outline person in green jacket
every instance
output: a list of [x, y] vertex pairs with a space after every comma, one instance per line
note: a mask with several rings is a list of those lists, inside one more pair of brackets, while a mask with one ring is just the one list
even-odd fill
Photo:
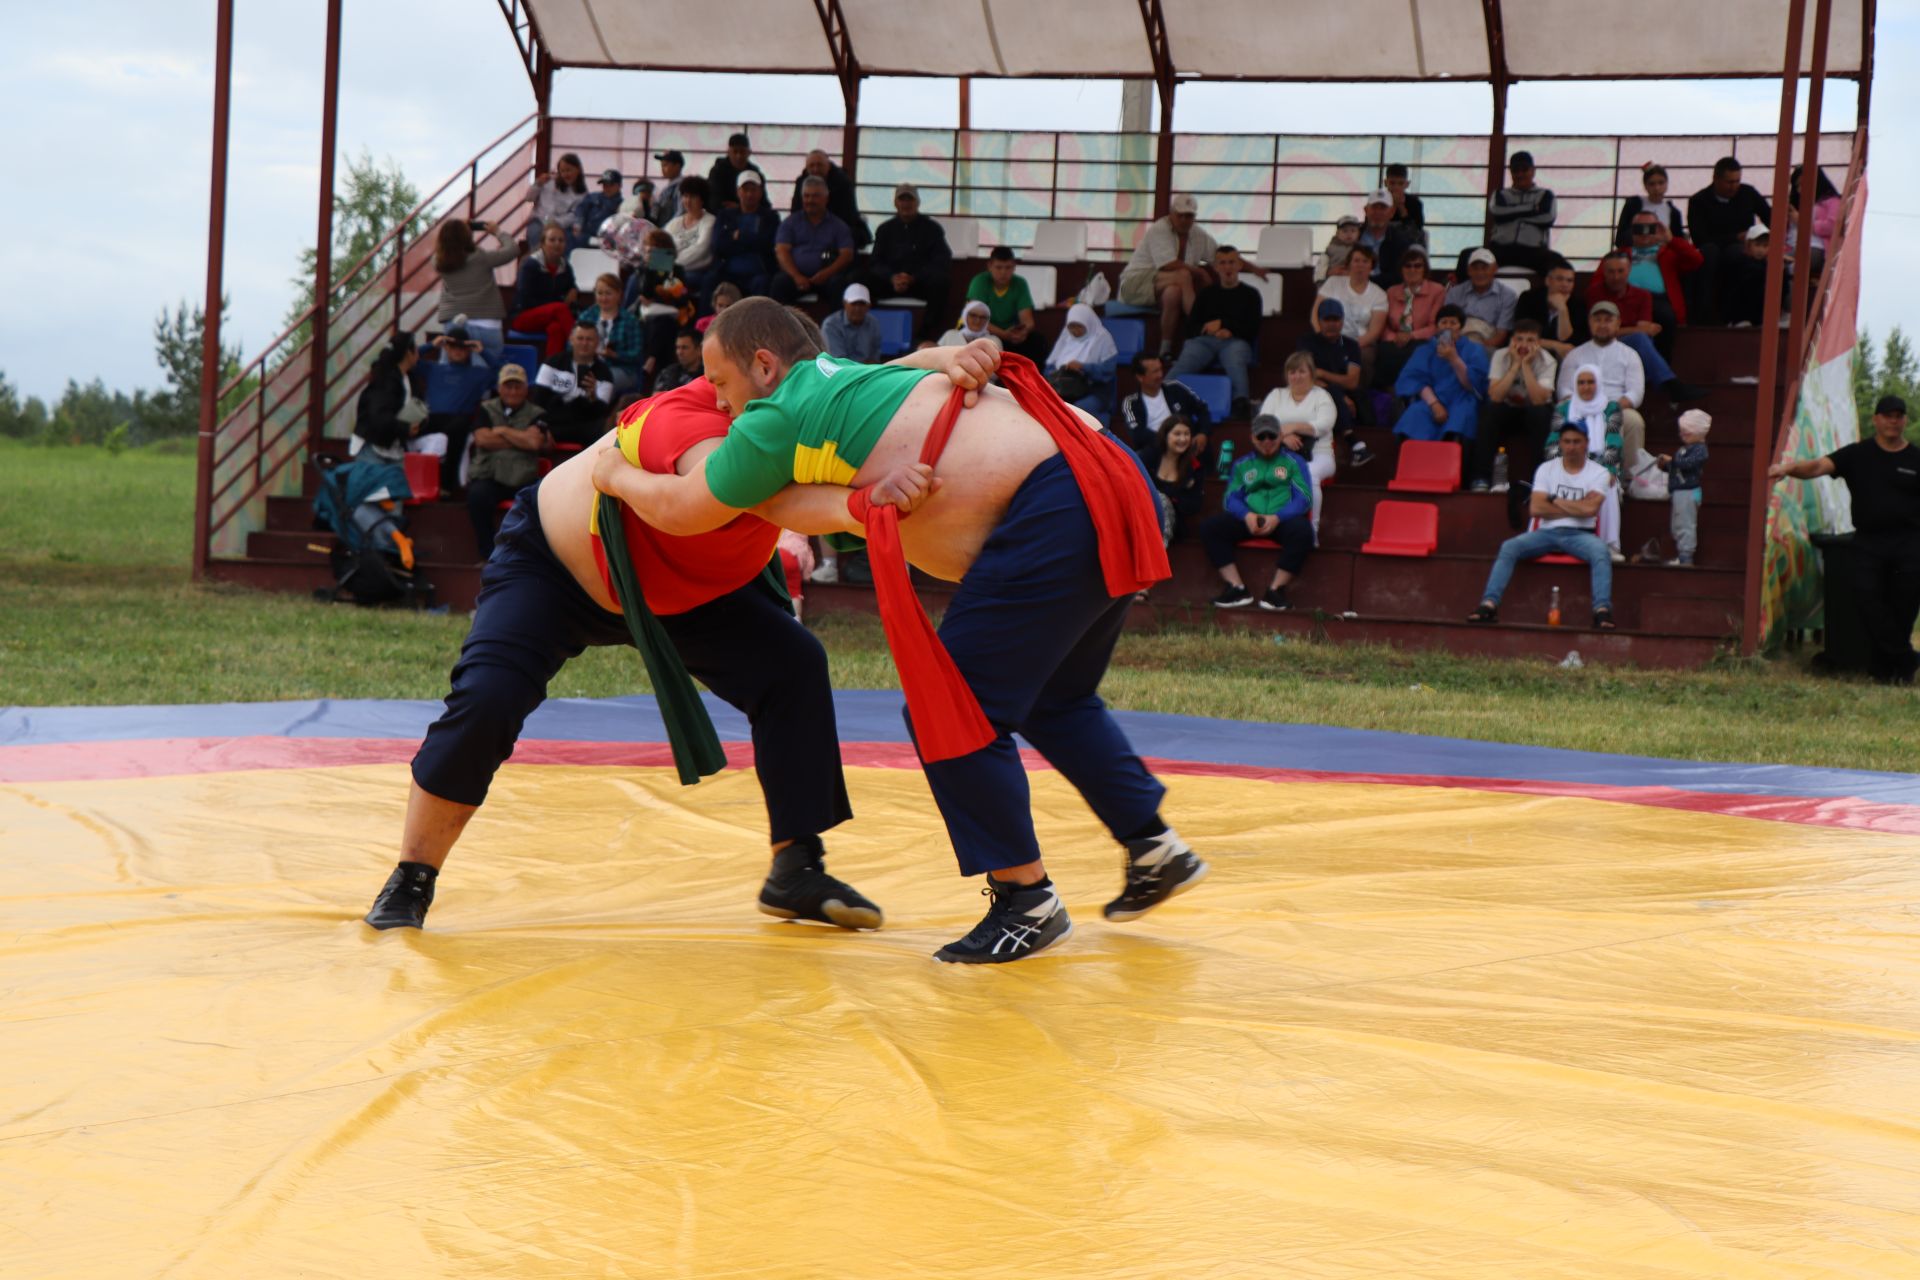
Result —
[[1283, 611], [1290, 608], [1286, 588], [1299, 573], [1316, 542], [1311, 519], [1313, 485], [1303, 440], [1271, 415], [1261, 414], [1252, 423], [1253, 453], [1241, 458], [1232, 468], [1223, 511], [1203, 522], [1200, 532], [1209, 560], [1223, 580], [1223, 589], [1211, 602], [1221, 609], [1244, 607], [1254, 601], [1234, 562], [1239, 545], [1250, 539], [1265, 539], [1279, 544], [1278, 563], [1269, 588], [1259, 601], [1261, 609]]

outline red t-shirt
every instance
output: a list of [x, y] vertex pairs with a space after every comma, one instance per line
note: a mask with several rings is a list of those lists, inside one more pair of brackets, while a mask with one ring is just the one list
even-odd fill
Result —
[[[775, 551], [780, 529], [755, 515], [743, 514], [719, 529], [692, 536], [670, 536], [649, 525], [623, 504], [621, 512], [628, 550], [648, 606], [657, 616], [683, 613], [747, 585], [766, 568]], [[700, 441], [724, 437], [731, 421], [717, 406], [715, 389], [703, 376], [681, 387], [630, 406], [618, 419], [620, 445], [627, 459], [656, 474], [672, 474], [682, 453]], [[596, 562], [609, 591], [618, 599], [598, 533], [596, 505], [593, 545]]]
[[1652, 293], [1638, 286], [1628, 285], [1624, 297], [1614, 297], [1607, 292], [1600, 273], [1596, 270], [1590, 279], [1587, 295], [1588, 307], [1603, 300], [1614, 302], [1620, 313], [1620, 326], [1623, 331], [1653, 320]]

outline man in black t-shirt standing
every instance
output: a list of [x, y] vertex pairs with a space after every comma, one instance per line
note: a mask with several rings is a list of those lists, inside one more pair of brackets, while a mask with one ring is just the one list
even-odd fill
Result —
[[1854, 584], [1874, 652], [1870, 672], [1877, 681], [1910, 684], [1920, 663], [1912, 646], [1913, 629], [1920, 612], [1920, 448], [1906, 441], [1907, 409], [1904, 401], [1892, 395], [1881, 397], [1873, 414], [1874, 438], [1849, 444], [1819, 459], [1775, 463], [1768, 472], [1774, 479], [1837, 476], [1848, 484], [1856, 533], [1853, 542]]

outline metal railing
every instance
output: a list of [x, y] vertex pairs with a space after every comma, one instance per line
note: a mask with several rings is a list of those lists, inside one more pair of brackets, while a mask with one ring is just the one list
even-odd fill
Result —
[[[861, 212], [874, 225], [892, 215], [893, 188], [902, 181], [919, 186], [925, 213], [979, 218], [984, 243], [1030, 249], [1038, 222], [1062, 220], [1086, 222], [1091, 260], [1125, 259], [1152, 218], [1157, 135], [1149, 133], [916, 129], [864, 126], [855, 170]], [[1342, 214], [1358, 214], [1392, 162], [1409, 166], [1411, 188], [1424, 202], [1433, 253], [1450, 256], [1482, 242], [1489, 140], [1480, 136], [1185, 134], [1176, 136], [1172, 188], [1201, 198], [1201, 219], [1218, 240], [1251, 247], [1264, 225], [1304, 225], [1324, 240]], [[1621, 198], [1641, 194], [1640, 165], [1657, 160], [1669, 170], [1671, 197], [1680, 200], [1708, 184], [1715, 160], [1732, 154], [1759, 170], [1771, 163], [1773, 135], [1673, 135], [1654, 136], [1531, 136], [1510, 138], [1508, 151], [1531, 150], [1540, 182], [1557, 193], [1556, 248], [1584, 266], [1610, 248]], [[654, 171], [653, 153], [674, 148], [688, 156], [687, 173], [705, 173], [733, 131], [749, 132], [775, 207], [785, 209], [809, 149], [838, 152], [842, 125], [756, 125], [578, 118], [554, 120], [554, 149], [577, 152], [588, 171], [614, 166], [630, 178]], [[1844, 167], [1852, 156], [1852, 134], [1829, 133], [1820, 137], [1821, 164]]]
[[215, 556], [242, 555], [247, 533], [264, 525], [265, 498], [275, 491], [297, 492], [310, 446], [321, 436], [349, 434], [353, 406], [368, 377], [370, 354], [392, 334], [424, 321], [439, 289], [430, 251], [439, 225], [450, 216], [502, 221], [528, 199], [535, 117], [530, 114], [487, 145], [424, 199], [377, 244], [339, 276], [344, 281], [365, 280], [356, 288], [336, 290], [332, 299], [321, 405], [312, 403], [314, 348], [307, 335], [321, 299], [301, 313], [220, 391], [223, 404], [237, 392], [246, 391], [215, 429], [206, 526], [195, 533]]

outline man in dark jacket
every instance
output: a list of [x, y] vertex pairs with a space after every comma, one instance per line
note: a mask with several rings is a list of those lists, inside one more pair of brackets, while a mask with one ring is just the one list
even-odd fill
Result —
[[825, 151], [815, 150], [808, 154], [802, 174], [797, 178], [790, 205], [790, 212], [799, 213], [802, 209], [802, 189], [808, 176], [821, 178], [828, 186], [828, 211], [847, 225], [853, 237], [856, 251], [863, 251], [873, 242], [873, 236], [859, 211], [856, 191], [853, 182], [839, 166], [835, 165]]
[[1143, 457], [1156, 446], [1161, 425], [1169, 417], [1178, 416], [1186, 419], [1194, 433], [1193, 453], [1197, 458], [1206, 448], [1210, 414], [1205, 402], [1184, 384], [1167, 378], [1167, 361], [1159, 355], [1142, 352], [1133, 357], [1131, 368], [1137, 379], [1137, 390], [1121, 403], [1121, 419], [1126, 438]]
[[737, 185], [739, 178], [748, 171], [760, 173], [764, 183], [764, 173], [752, 162], [749, 138], [745, 133], [735, 133], [729, 137], [727, 153], [715, 160], [708, 174], [710, 193], [708, 208], [716, 213], [724, 207], [738, 204]]
[[720, 279], [737, 284], [745, 296], [766, 295], [772, 274], [777, 268], [774, 246], [781, 219], [765, 200], [763, 183], [757, 173], [750, 172], [742, 176], [737, 186], [738, 206], [718, 210], [712, 241], [715, 265], [719, 268]]
[[1753, 186], [1743, 183], [1741, 162], [1729, 155], [1715, 163], [1711, 184], [1689, 198], [1686, 221], [1691, 228], [1692, 242], [1702, 255], [1702, 265], [1686, 280], [1687, 304], [1693, 324], [1713, 324], [1721, 321], [1723, 291], [1728, 273], [1723, 267], [1727, 260], [1740, 256], [1747, 231], [1757, 223], [1771, 224], [1771, 212], [1768, 202]]
[[935, 220], [920, 215], [918, 189], [908, 182], [897, 186], [894, 201], [896, 216], [880, 224], [871, 255], [870, 285], [876, 303], [899, 297], [918, 298], [926, 304], [920, 327], [921, 337], [933, 338], [944, 332], [952, 320], [948, 313], [950, 252], [943, 230]]
[[532, 399], [541, 407], [546, 425], [557, 442], [587, 446], [605, 432], [613, 395], [613, 375], [611, 367], [599, 355], [599, 333], [594, 325], [579, 325], [571, 333], [570, 349], [546, 359], [538, 372]]
[[618, 213], [623, 199], [623, 177], [617, 169], [606, 169], [600, 176], [600, 189], [583, 197], [574, 210], [579, 229], [569, 248], [598, 245], [598, 231], [604, 221]]

